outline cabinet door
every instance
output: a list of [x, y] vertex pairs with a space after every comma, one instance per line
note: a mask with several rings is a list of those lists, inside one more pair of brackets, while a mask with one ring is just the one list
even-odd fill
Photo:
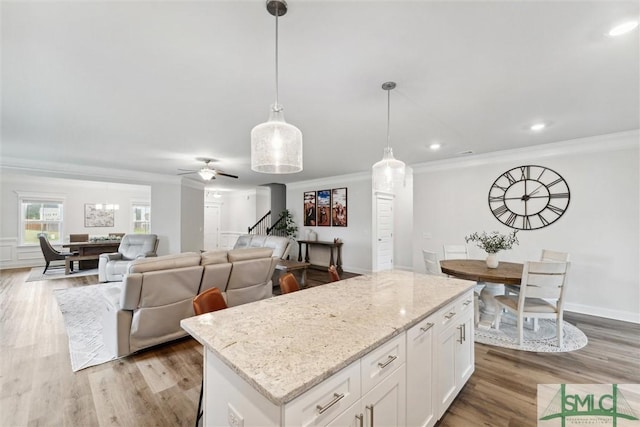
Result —
[[438, 418], [439, 419], [452, 402], [456, 395], [456, 385], [457, 385], [455, 368], [457, 345], [456, 339], [458, 330], [454, 324], [444, 330], [438, 335], [436, 357], [436, 366], [435, 371], [437, 376], [436, 397]]
[[365, 420], [364, 425], [368, 427], [396, 427], [406, 425], [406, 373], [405, 364], [403, 364], [376, 386], [362, 398], [361, 403]]
[[459, 336], [456, 354], [456, 362], [455, 366], [456, 374], [456, 382], [459, 391], [474, 371], [475, 362], [474, 351], [474, 328], [473, 320], [471, 316], [466, 316], [462, 319], [462, 323], [458, 327], [457, 334], [462, 334]]
[[436, 418], [434, 408], [434, 398], [433, 393], [436, 383], [433, 377], [433, 368], [434, 326], [435, 320], [430, 317], [410, 329], [407, 333], [407, 360], [406, 364], [407, 398], [407, 426], [428, 427], [435, 425]]
[[349, 408], [339, 415], [325, 427], [364, 427], [364, 418], [363, 412], [360, 401], [358, 401]]

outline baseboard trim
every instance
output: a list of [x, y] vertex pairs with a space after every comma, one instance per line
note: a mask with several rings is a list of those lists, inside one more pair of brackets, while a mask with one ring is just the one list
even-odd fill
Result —
[[636, 312], [631, 312], [607, 309], [607, 308], [589, 306], [581, 304], [577, 304], [565, 303], [565, 311], [583, 314], [628, 322], [640, 324], [640, 313]]

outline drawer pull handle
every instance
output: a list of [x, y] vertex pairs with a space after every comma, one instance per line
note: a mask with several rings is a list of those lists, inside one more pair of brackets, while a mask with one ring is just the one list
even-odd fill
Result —
[[468, 300], [463, 303], [464, 306], [469, 306], [467, 305], [471, 304], [471, 300]]
[[364, 417], [362, 413], [359, 413], [361, 414], [355, 416], [356, 418], [359, 422], [359, 427], [364, 427]]
[[423, 332], [426, 332], [434, 326], [434, 323], [427, 323], [426, 327], [422, 327], [419, 329]]
[[324, 407], [320, 405], [317, 405], [317, 410], [319, 414], [322, 414], [327, 410], [334, 405], [343, 398], [344, 398], [344, 393], [340, 394], [336, 393], [334, 393], [334, 398], [327, 404]]
[[456, 313], [454, 312], [449, 312], [448, 314], [444, 316], [446, 319], [450, 319], [456, 315]]
[[373, 427], [374, 425], [374, 411], [373, 404], [371, 405], [367, 405], [365, 408], [370, 411], [370, 426]]
[[393, 356], [389, 355], [387, 361], [383, 363], [382, 362], [378, 363], [378, 366], [382, 369], [386, 367], [390, 364], [395, 360], [397, 359], [397, 356]]

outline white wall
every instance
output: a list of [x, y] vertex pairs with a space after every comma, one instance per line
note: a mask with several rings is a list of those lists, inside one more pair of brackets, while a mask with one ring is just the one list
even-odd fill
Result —
[[[640, 322], [639, 226], [640, 218], [639, 144], [637, 131], [582, 139], [524, 149], [414, 167], [414, 219], [413, 260], [416, 271], [425, 271], [420, 249], [432, 250], [443, 256], [442, 245], [446, 243], [464, 243], [464, 237], [475, 231], [511, 230], [496, 220], [488, 208], [488, 192], [491, 185], [500, 174], [511, 168], [527, 164], [541, 165], [553, 169], [565, 178], [571, 190], [570, 204], [566, 212], [558, 221], [543, 229], [518, 232], [519, 246], [499, 254], [501, 260], [519, 262], [538, 259], [543, 248], [569, 252], [572, 263], [570, 281], [567, 291], [567, 310], [630, 321]], [[486, 256], [481, 249], [469, 244], [471, 258], [482, 258]]]
[[[40, 265], [44, 263], [39, 245], [18, 246], [19, 228], [19, 218], [18, 193], [23, 192], [41, 194], [54, 194], [64, 197], [64, 222], [63, 239], [68, 242], [68, 235], [72, 233], [88, 234], [92, 236], [103, 236], [115, 232], [132, 232], [131, 207], [133, 202], [149, 202], [151, 194], [149, 186], [111, 183], [44, 177], [2, 170], [0, 177], [0, 200], [2, 201], [0, 209], [0, 268], [13, 268]], [[115, 212], [115, 227], [84, 227], [84, 204], [89, 203], [107, 203], [119, 204], [120, 209]]]
[[204, 189], [200, 186], [191, 186], [184, 181], [182, 186], [181, 197], [181, 211], [180, 222], [181, 226], [180, 237], [181, 241], [180, 252], [198, 252], [204, 248], [204, 204], [205, 200]]
[[[339, 238], [343, 240], [342, 255], [343, 270], [359, 273], [367, 273], [371, 271], [371, 173], [339, 176], [330, 179], [312, 180], [287, 185], [287, 207], [291, 212], [298, 227], [298, 239], [304, 239], [307, 228], [316, 231], [318, 235], [318, 240], [331, 241], [335, 238]], [[347, 187], [347, 227], [320, 226], [310, 227], [303, 227], [303, 193], [307, 191], [314, 191]], [[310, 256], [311, 261], [320, 265], [329, 265], [329, 250], [314, 246]], [[298, 248], [296, 244], [289, 255], [296, 259], [298, 252]]]

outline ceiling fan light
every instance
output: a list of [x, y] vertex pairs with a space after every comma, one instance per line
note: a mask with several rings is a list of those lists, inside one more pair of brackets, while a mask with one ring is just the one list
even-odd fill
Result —
[[215, 171], [212, 170], [207, 167], [204, 167], [198, 171], [199, 176], [203, 179], [203, 180], [208, 181], [212, 180], [215, 176], [216, 175]]
[[251, 132], [251, 168], [254, 172], [277, 174], [297, 173], [303, 170], [303, 143], [301, 131], [293, 125], [286, 123], [281, 106], [273, 105], [270, 113], [269, 120], [254, 127]]
[[383, 159], [373, 165], [372, 170], [373, 187], [375, 191], [393, 192], [394, 188], [398, 185], [402, 185], [405, 175], [405, 163], [394, 158], [391, 147], [385, 147], [384, 152]]

